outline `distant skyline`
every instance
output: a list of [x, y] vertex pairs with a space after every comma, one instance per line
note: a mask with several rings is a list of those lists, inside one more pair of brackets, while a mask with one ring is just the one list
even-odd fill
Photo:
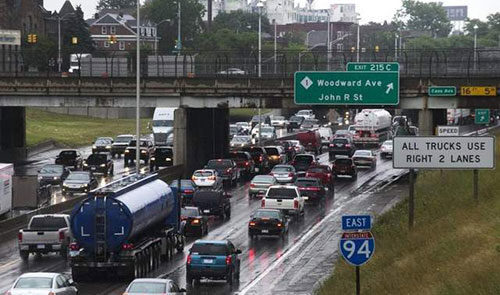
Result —
[[[356, 11], [361, 15], [361, 23], [367, 23], [372, 21], [381, 23], [385, 21], [391, 22], [393, 16], [401, 6], [401, 0], [381, 0], [377, 1], [371, 0], [316, 0], [313, 4], [313, 8], [328, 8], [331, 4], [356, 3]], [[486, 20], [486, 16], [493, 13], [500, 12], [500, 0], [466, 0], [462, 1], [456, 0], [441, 0], [444, 6], [464, 5], [468, 5], [468, 14], [470, 18], [478, 18], [482, 20]], [[86, 19], [92, 18], [95, 13], [95, 8], [98, 2], [97, 0], [70, 0], [74, 6], [81, 5]], [[44, 3], [46, 9], [52, 11], [60, 9], [66, 0], [49, 0]], [[305, 6], [306, 0], [297, 1], [294, 3], [300, 3], [301, 7]], [[433, 1], [423, 0], [422, 2], [437, 2]]]

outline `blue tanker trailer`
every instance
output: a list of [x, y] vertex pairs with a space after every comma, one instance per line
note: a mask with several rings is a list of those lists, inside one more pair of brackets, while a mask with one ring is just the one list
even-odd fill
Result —
[[184, 247], [184, 238], [179, 232], [180, 214], [180, 205], [176, 192], [154, 174], [147, 176], [140, 176], [134, 175], [112, 182], [105, 186], [90, 192], [87, 198], [73, 208], [70, 220], [70, 227], [75, 241], [70, 246], [70, 264], [74, 281], [80, 281], [85, 280], [89, 274], [97, 274], [104, 272], [128, 279], [145, 276], [146, 273], [156, 268], [160, 263], [162, 258], [171, 258], [175, 250], [182, 251]]

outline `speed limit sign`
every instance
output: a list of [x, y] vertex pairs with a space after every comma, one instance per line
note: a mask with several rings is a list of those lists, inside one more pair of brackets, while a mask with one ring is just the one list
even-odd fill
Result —
[[344, 232], [340, 240], [340, 247], [342, 255], [346, 261], [352, 265], [356, 266], [360, 266], [366, 263], [372, 256], [375, 249], [375, 243], [374, 238], [371, 232]]

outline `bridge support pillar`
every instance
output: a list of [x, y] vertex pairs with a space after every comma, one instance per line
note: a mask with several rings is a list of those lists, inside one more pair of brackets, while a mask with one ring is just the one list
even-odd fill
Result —
[[25, 107], [0, 107], [0, 161], [10, 163], [25, 159], [27, 155], [26, 142], [26, 118]]
[[204, 108], [200, 109], [194, 108], [180, 108], [175, 111], [174, 126], [174, 165], [183, 164], [185, 167], [185, 177], [190, 176], [194, 170], [202, 168], [211, 159], [225, 157], [229, 151], [228, 145], [229, 141], [229, 110], [220, 108]]
[[429, 136], [434, 135], [436, 127], [439, 125], [446, 125], [446, 109], [423, 109], [418, 111], [418, 126], [420, 135], [425, 136]]

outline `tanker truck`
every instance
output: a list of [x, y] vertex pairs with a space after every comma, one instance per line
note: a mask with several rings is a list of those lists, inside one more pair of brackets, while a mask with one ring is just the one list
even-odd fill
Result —
[[156, 268], [164, 258], [171, 258], [176, 250], [183, 251], [185, 241], [180, 232], [180, 204], [176, 190], [172, 189], [155, 174], [146, 176], [135, 174], [110, 183], [89, 193], [88, 197], [74, 207], [70, 217], [70, 227], [74, 240], [69, 247], [69, 260], [74, 281], [83, 281], [89, 279], [89, 274], [98, 275], [108, 273], [123, 279], [130, 280], [137, 277], [144, 277], [146, 273]]
[[355, 133], [353, 137], [353, 141], [356, 146], [377, 145], [386, 140], [391, 138], [392, 117], [390, 113], [382, 109], [364, 109], [355, 116]]

